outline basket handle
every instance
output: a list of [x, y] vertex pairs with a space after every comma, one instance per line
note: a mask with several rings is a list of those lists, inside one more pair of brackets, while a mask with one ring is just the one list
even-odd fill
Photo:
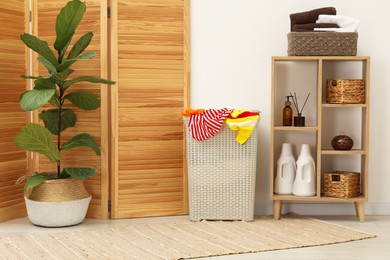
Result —
[[332, 174], [331, 176], [332, 182], [339, 182], [340, 180], [340, 175], [338, 175]]

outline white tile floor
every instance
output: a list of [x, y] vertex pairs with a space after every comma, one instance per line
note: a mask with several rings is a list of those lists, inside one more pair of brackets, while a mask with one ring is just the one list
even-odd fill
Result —
[[[231, 260], [236, 259], [241, 260], [276, 259], [311, 259], [309, 260], [320, 259], [361, 260], [366, 259], [381, 260], [390, 259], [390, 216], [366, 216], [366, 222], [360, 223], [355, 216], [313, 216], [315, 218], [369, 233], [376, 234], [376, 238], [324, 246], [282, 250], [249, 254], [233, 255], [217, 257], [201, 258], [203, 259], [226, 260]], [[60, 232], [72, 230], [84, 230], [102, 228], [126, 226], [136, 222], [141, 223], [150, 223], [155, 222], [160, 223], [178, 221], [187, 219], [187, 216], [177, 216], [173, 217], [161, 217], [114, 220], [105, 220], [87, 219], [81, 224], [73, 227], [57, 228], [44, 228], [35, 226], [30, 223], [27, 218], [23, 218], [1, 223], [0, 224], [0, 236], [14, 235], [32, 233], [41, 233]]]

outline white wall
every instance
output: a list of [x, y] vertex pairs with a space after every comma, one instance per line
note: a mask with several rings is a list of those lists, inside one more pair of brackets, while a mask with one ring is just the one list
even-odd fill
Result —
[[[260, 145], [257, 177], [256, 214], [272, 214], [272, 207], [268, 193], [270, 117], [271, 56], [287, 55], [287, 40], [286, 36], [290, 29], [289, 14], [327, 6], [334, 6], [340, 15], [350, 16], [361, 20], [359, 28], [358, 55], [371, 56], [371, 119], [369, 168], [370, 166], [369, 193], [369, 200], [366, 204], [366, 214], [390, 214], [390, 136], [390, 49], [389, 19], [390, 1], [386, 0], [367, 1], [363, 0], [255, 0], [191, 0], [191, 106], [195, 108], [239, 108], [256, 109], [261, 111], [260, 133], [259, 137]], [[300, 204], [295, 203], [284, 206], [284, 211], [293, 211], [304, 214], [354, 214], [353, 203], [345, 204]]]

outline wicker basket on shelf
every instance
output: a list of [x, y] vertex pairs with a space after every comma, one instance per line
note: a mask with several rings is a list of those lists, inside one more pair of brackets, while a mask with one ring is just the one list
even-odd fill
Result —
[[336, 80], [328, 79], [326, 86], [326, 102], [333, 104], [361, 104], [365, 102], [365, 83], [363, 79], [342, 79]]
[[358, 33], [354, 32], [291, 32], [287, 34], [288, 42], [288, 49], [287, 51], [289, 56], [356, 56], [357, 52]]
[[345, 198], [349, 198], [356, 197], [360, 195], [360, 173], [356, 172], [335, 171], [333, 172], [329, 172], [324, 174], [324, 196], [330, 197]]

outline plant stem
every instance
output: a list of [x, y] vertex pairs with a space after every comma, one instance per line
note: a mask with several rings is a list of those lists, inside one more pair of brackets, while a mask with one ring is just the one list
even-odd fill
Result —
[[[60, 85], [58, 85], [60, 94], [59, 95], [59, 99], [58, 118], [58, 135], [57, 146], [59, 151], [61, 151], [61, 123], [62, 115], [63, 97], [64, 92], [63, 94], [62, 86]], [[61, 170], [61, 157], [60, 160], [57, 161], [57, 178], [60, 178]]]

